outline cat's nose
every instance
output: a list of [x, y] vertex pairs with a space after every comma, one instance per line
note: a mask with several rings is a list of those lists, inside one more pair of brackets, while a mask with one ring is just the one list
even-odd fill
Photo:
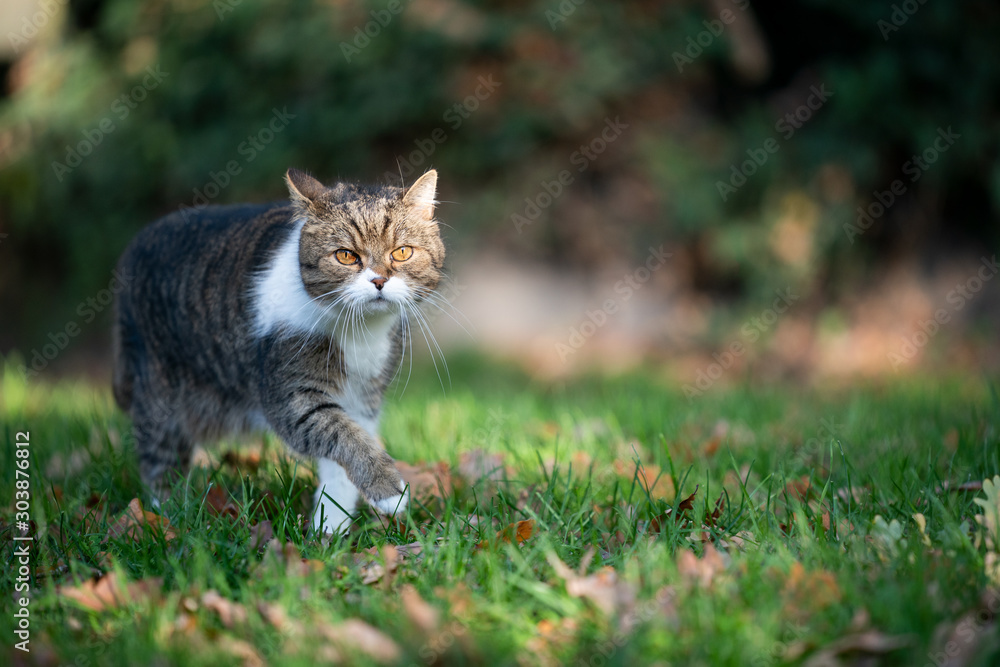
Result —
[[384, 277], [378, 276], [371, 279], [371, 281], [380, 292], [388, 279]]

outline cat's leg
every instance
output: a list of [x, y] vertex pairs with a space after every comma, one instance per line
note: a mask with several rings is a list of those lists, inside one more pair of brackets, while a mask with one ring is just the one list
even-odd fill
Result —
[[391, 456], [381, 448], [376, 439], [347, 415], [340, 405], [318, 391], [309, 389], [291, 393], [286, 400], [270, 400], [264, 405], [266, 415], [272, 427], [288, 446], [301, 454], [320, 460], [332, 460], [344, 470], [347, 479], [373, 507], [388, 515], [406, 509], [408, 498], [405, 484]]
[[350, 526], [351, 515], [356, 508], [359, 493], [342, 466], [331, 459], [321, 458], [316, 462], [319, 480], [314, 503], [313, 528], [329, 534], [336, 533], [345, 534]]
[[135, 391], [132, 411], [134, 440], [142, 481], [151, 489], [153, 505], [159, 506], [161, 501], [166, 499], [173, 475], [186, 476], [190, 463], [193, 444], [182, 423], [175, 401], [170, 400], [168, 391], [163, 387], [154, 388], [146, 385]]

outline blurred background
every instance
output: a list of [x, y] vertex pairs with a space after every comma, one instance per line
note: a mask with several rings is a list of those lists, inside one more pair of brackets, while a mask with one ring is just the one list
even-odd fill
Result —
[[697, 393], [720, 381], [756, 376], [807, 380], [1000, 367], [1000, 281], [995, 278], [1000, 204], [1000, 5], [984, 1], [880, 3], [824, 0], [785, 3], [720, 0], [666, 2], [394, 0], [365, 3], [336, 0], [4, 0], [0, 15], [0, 352], [45, 377], [82, 373], [108, 378], [110, 310], [115, 260], [137, 229], [176, 208], [284, 198], [283, 172], [292, 165], [328, 180], [411, 182], [431, 165], [438, 170], [451, 280], [441, 292], [457, 309], [432, 324], [446, 350], [472, 347], [548, 378], [599, 369], [655, 368]]

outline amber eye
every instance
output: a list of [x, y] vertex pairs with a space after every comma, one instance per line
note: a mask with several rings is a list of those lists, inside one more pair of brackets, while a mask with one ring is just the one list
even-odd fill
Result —
[[408, 260], [412, 256], [413, 252], [412, 247], [408, 246], [401, 246], [392, 252], [391, 255], [392, 259], [400, 262]]
[[357, 254], [349, 250], [343, 249], [338, 249], [335, 254], [338, 261], [344, 265], [351, 265], [359, 263], [359, 258]]

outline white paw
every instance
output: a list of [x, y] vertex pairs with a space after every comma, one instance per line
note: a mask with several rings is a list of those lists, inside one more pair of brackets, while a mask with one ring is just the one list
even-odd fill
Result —
[[389, 497], [374, 503], [374, 507], [382, 513], [387, 515], [391, 515], [398, 512], [402, 512], [407, 507], [409, 494], [404, 485], [402, 494]]

